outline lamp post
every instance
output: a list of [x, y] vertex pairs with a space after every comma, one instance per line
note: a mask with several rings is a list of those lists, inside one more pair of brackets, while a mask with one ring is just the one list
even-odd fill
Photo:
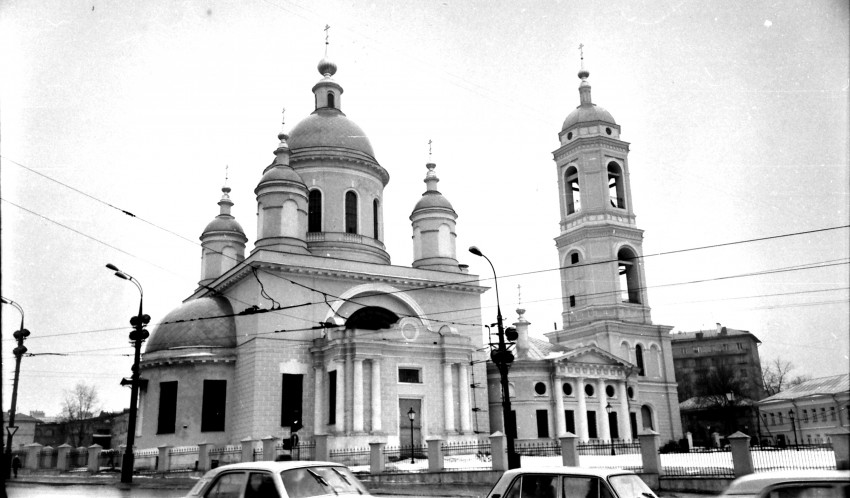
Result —
[[795, 442], [795, 449], [799, 449], [798, 446], [798, 442], [796, 428], [795, 419], [795, 415], [793, 410], [789, 410], [788, 414], [790, 419]]
[[27, 352], [27, 348], [23, 344], [26, 337], [30, 336], [30, 332], [24, 328], [24, 312], [21, 306], [17, 303], [2, 296], [2, 304], [8, 304], [16, 308], [21, 313], [21, 321], [19, 330], [15, 331], [13, 335], [17, 342], [17, 346], [12, 350], [15, 357], [15, 368], [12, 394], [8, 426], [6, 428], [7, 438], [3, 461], [3, 465], [2, 474], [4, 478], [8, 478], [10, 474], [10, 467], [12, 456], [13, 437], [17, 429], [15, 425], [15, 419], [17, 395], [19, 382], [20, 366], [22, 356]]
[[407, 414], [410, 421], [411, 446], [411, 464], [415, 464], [414, 457], [414, 422], [416, 415], [416, 413], [411, 406]]
[[137, 402], [139, 386], [139, 369], [141, 344], [149, 336], [149, 332], [144, 328], [150, 321], [150, 316], [143, 313], [143, 290], [141, 284], [130, 275], [118, 269], [115, 265], [107, 264], [108, 269], [114, 271], [115, 276], [133, 283], [139, 289], [140, 297], [138, 314], [129, 320], [134, 330], [130, 332], [129, 337], [134, 346], [134, 359], [130, 384], [131, 388], [131, 396], [126, 449], [122, 459], [121, 483], [132, 483], [134, 460], [134, 452], [133, 454], [136, 420]]
[[[609, 426], [611, 420], [610, 416], [612, 412], [613, 408], [610, 403], [607, 403], [605, 409], [607, 413]], [[611, 438], [611, 455], [616, 455], [615, 451], [613, 438]], [[609, 428], [610, 431], [610, 426]]]
[[500, 305], [497, 276], [492, 262], [475, 246], [469, 246], [469, 252], [477, 256], [483, 257], [490, 265], [493, 272], [496, 291], [497, 305], [498, 346], [495, 350], [491, 350], [491, 359], [499, 370], [502, 393], [503, 425], [505, 432], [507, 447], [508, 469], [520, 468], [520, 457], [515, 453], [514, 438], [508, 427], [508, 423], [513, 420], [511, 409], [508, 376], [508, 370], [515, 357], [507, 348]]

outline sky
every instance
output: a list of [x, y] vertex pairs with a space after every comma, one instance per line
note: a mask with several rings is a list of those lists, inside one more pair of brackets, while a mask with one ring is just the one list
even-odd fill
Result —
[[[328, 55], [337, 63], [343, 111], [365, 131], [391, 180], [384, 192], [384, 241], [395, 265], [409, 266], [413, 258], [409, 214], [424, 190], [425, 163], [435, 161], [440, 190], [456, 209], [458, 259], [492, 286], [490, 266], [465, 250], [475, 244], [491, 259], [499, 277], [500, 304], [507, 323], [515, 321], [521, 305], [536, 337], [562, 326], [556, 244], [560, 220], [554, 152], [563, 120], [578, 104], [579, 44], [583, 44], [593, 101], [613, 114], [629, 147], [630, 182], [638, 227], [644, 230], [644, 262], [653, 322], [674, 327], [673, 332], [713, 329], [717, 323], [757, 335], [763, 364], [778, 358], [794, 363], [794, 375], [829, 376], [850, 371], [848, 135], [849, 14], [847, 1], [456, 1], [358, 2], [309, 0], [60, 2], [6, 0], [0, 4], [0, 212], [2, 216], [2, 294], [24, 308], [30, 357], [23, 357], [17, 409], [59, 415], [64, 394], [80, 382], [96, 386], [103, 410], [129, 407], [129, 390], [119, 385], [132, 363], [128, 320], [138, 309], [139, 290], [104, 267], [112, 262], [143, 285], [145, 310], [156, 323], [192, 293], [200, 276], [200, 233], [216, 215], [226, 170], [235, 213], [253, 248], [256, 232], [255, 188], [277, 145], [283, 107], [288, 131], [313, 110], [312, 85], [321, 78], [315, 67], [325, 52], [325, 25], [330, 25]], [[3, 408], [10, 407], [17, 310], [2, 305]], [[482, 297], [484, 323], [495, 322], [496, 295], [491, 289]]]

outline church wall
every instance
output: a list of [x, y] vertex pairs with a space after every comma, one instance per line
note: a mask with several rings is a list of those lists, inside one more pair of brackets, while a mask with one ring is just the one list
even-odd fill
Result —
[[382, 204], [383, 183], [374, 176], [346, 167], [342, 167], [327, 160], [318, 165], [306, 161], [292, 164], [310, 190], [316, 185], [321, 185], [323, 210], [322, 227], [324, 232], [345, 232], [345, 195], [347, 191], [353, 191], [357, 194], [358, 204], [358, 228], [357, 233], [369, 237], [373, 237], [373, 200], [377, 198]]

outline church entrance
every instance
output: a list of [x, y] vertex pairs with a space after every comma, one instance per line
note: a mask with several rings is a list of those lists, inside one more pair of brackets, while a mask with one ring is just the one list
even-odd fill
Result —
[[[402, 448], [421, 445], [422, 400], [418, 399], [405, 399], [399, 398], [399, 441]], [[414, 415], [412, 423], [409, 417], [409, 413], [412, 408]], [[412, 427], [412, 440], [411, 437], [411, 425]]]

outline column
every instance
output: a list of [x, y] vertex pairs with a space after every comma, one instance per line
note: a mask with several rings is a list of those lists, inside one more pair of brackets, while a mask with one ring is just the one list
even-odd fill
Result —
[[576, 430], [578, 431], [579, 441], [584, 442], [589, 439], [588, 432], [587, 411], [584, 387], [585, 379], [582, 377], [576, 377], [576, 389], [577, 407], [575, 416]]
[[325, 369], [321, 366], [315, 366], [313, 370], [314, 374], [314, 415], [313, 434], [320, 434], [325, 432], [324, 402], [325, 400], [324, 383]]
[[617, 384], [619, 402], [616, 407], [618, 415], [618, 428], [620, 436], [623, 440], [632, 440], [631, 433], [629, 410], [629, 404], [625, 381], [618, 381]]
[[599, 431], [598, 435], [600, 439], [607, 441], [611, 439], [609, 420], [607, 410], [607, 401], [606, 384], [605, 379], [599, 378], [597, 381], [597, 395], [599, 403], [598, 406]]
[[454, 417], [454, 402], [452, 376], [452, 364], [447, 362], [443, 364], [443, 383], [444, 405], [444, 425], [446, 433], [453, 432], [455, 431]]
[[555, 375], [552, 385], [552, 392], [555, 399], [555, 436], [559, 438], [564, 436], [566, 434], [565, 415], [565, 410], [563, 396], [563, 377]]
[[375, 358], [371, 362], [372, 369], [371, 382], [371, 393], [372, 405], [371, 409], [372, 421], [371, 425], [372, 433], [374, 433], [382, 431], [382, 402], [381, 377], [381, 368], [380, 359]]
[[468, 374], [468, 368], [467, 363], [461, 362], [459, 365], [460, 411], [461, 433], [468, 433], [472, 431], [470, 404], [470, 382]]
[[346, 390], [345, 371], [346, 362], [343, 360], [338, 360], [336, 372], [337, 383], [336, 390], [336, 433], [345, 434], [345, 394]]
[[353, 424], [352, 430], [356, 433], [362, 433], [364, 430], [364, 399], [363, 376], [363, 359], [355, 359], [353, 367]]

